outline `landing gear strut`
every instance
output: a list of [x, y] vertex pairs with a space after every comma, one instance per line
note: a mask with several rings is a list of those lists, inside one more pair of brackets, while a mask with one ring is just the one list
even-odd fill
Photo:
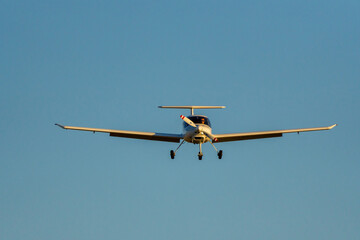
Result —
[[171, 160], [172, 159], [176, 158], [175, 157], [175, 155], [178, 150], [185, 141], [184, 139], [180, 144], [175, 151], [173, 150], [170, 151]]
[[201, 160], [202, 160], [203, 155], [202, 152], [202, 145], [200, 142], [199, 146], [199, 150], [198, 159]]
[[210, 142], [212, 146], [213, 146], [217, 153], [219, 159], [221, 159], [223, 154], [223, 151], [221, 150], [218, 151], [217, 149], [211, 141]]

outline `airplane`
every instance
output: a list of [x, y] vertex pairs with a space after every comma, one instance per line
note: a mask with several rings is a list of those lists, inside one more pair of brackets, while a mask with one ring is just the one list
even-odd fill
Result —
[[326, 127], [292, 129], [284, 130], [262, 131], [254, 132], [237, 133], [217, 134], [213, 134], [209, 118], [203, 115], [194, 115], [194, 109], [222, 109], [226, 106], [158, 106], [159, 108], [178, 109], [190, 109], [190, 115], [186, 117], [183, 115], [179, 116], [183, 121], [183, 133], [181, 134], [162, 133], [154, 132], [143, 132], [119, 130], [92, 128], [68, 126], [64, 126], [56, 123], [56, 125], [64, 129], [71, 130], [89, 131], [94, 133], [97, 132], [109, 133], [110, 136], [115, 137], [133, 138], [138, 139], [171, 142], [181, 142], [176, 149], [170, 151], [171, 160], [175, 158], [176, 153], [185, 141], [186, 142], [200, 145], [199, 146], [198, 160], [202, 160], [203, 155], [202, 150], [202, 144], [209, 142], [214, 148], [217, 153], [218, 158], [222, 160], [223, 151], [217, 149], [214, 145], [214, 143], [219, 143], [224, 142], [246, 140], [266, 138], [281, 137], [285, 133], [296, 133], [312, 131], [329, 130], [338, 125], [336, 124]]

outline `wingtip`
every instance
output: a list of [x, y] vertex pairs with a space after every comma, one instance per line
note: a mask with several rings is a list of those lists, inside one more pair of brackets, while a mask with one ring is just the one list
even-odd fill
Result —
[[62, 125], [57, 123], [55, 123], [55, 125], [60, 127], [64, 129], [66, 128]]
[[331, 126], [328, 128], [331, 129], [337, 126], [339, 124], [335, 124]]

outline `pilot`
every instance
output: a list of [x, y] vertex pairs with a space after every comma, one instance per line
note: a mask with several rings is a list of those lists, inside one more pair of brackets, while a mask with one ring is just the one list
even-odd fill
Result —
[[205, 119], [203, 118], [201, 118], [201, 124], [205, 124]]

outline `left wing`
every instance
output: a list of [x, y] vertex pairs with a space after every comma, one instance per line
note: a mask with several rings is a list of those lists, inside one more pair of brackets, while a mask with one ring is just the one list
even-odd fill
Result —
[[93, 128], [78, 127], [70, 126], [65, 126], [58, 124], [54, 124], [64, 129], [75, 130], [96, 132], [100, 132], [109, 133], [110, 136], [117, 137], [133, 138], [137, 139], [152, 140], [158, 141], [175, 142], [179, 142], [183, 138], [183, 134], [169, 134], [165, 133], [145, 132], [130, 131], [118, 130], [105, 129]]
[[245, 140], [256, 139], [265, 138], [280, 137], [285, 133], [291, 133], [298, 132], [296, 133], [303, 132], [312, 131], [329, 130], [338, 125], [336, 124], [327, 127], [311, 128], [296, 129], [284, 130], [266, 131], [256, 132], [240, 133], [220, 134], [213, 134], [213, 136], [219, 140], [215, 142], [223, 142], [234, 141]]

